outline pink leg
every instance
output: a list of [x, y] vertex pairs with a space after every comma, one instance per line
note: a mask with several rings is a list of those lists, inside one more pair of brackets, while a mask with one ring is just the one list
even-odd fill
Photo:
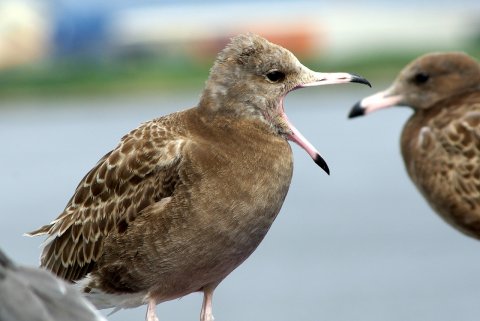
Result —
[[155, 311], [157, 302], [152, 298], [150, 298], [148, 303], [146, 317], [146, 321], [159, 321]]
[[212, 287], [205, 287], [203, 290], [204, 294], [202, 308], [201, 312], [200, 321], [214, 321], [214, 318], [212, 312], [212, 303], [213, 293], [216, 286], [216, 285]]

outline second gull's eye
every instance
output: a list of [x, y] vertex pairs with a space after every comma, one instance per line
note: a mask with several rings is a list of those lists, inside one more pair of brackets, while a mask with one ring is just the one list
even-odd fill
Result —
[[418, 72], [420, 73], [415, 74], [414, 79], [415, 84], [419, 85], [425, 83], [429, 80], [430, 76], [427, 74], [422, 72]]

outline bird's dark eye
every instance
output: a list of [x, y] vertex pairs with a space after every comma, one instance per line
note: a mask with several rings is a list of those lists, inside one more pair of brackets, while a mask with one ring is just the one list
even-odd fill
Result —
[[415, 84], [420, 85], [425, 83], [429, 80], [430, 76], [428, 74], [421, 72], [416, 74], [415, 75], [413, 79]]
[[272, 70], [267, 73], [266, 76], [270, 81], [275, 83], [283, 81], [285, 78], [285, 74], [282, 72], [278, 70]]

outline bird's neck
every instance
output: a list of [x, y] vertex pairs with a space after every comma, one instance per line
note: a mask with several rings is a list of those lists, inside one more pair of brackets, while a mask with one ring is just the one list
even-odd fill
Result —
[[219, 86], [213, 87], [215, 88], [206, 87], [201, 97], [198, 107], [203, 114], [215, 114], [233, 118], [259, 120], [268, 124], [268, 122], [265, 118], [265, 116], [262, 112], [262, 108], [258, 107], [258, 96], [254, 99], [250, 99], [245, 94], [232, 92], [231, 90]]

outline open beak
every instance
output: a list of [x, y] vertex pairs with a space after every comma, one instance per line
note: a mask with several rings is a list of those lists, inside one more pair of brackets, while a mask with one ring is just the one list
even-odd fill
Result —
[[[352, 82], [365, 84], [371, 87], [371, 84], [364, 78], [357, 75], [346, 73], [324, 73], [314, 72], [309, 70], [310, 72], [308, 81], [298, 86], [297, 88], [301, 88], [332, 84], [348, 83]], [[331, 174], [327, 164], [316, 149], [295, 127], [288, 119], [285, 113], [282, 111], [282, 118], [289, 128], [291, 132], [288, 136], [288, 140], [295, 142], [309, 154], [317, 165], [323, 169], [327, 174]]]
[[371, 87], [370, 82], [366, 79], [358, 75], [347, 73], [327, 73], [313, 72], [313, 80], [299, 86], [303, 88], [306, 87], [311, 87], [315, 86], [332, 84], [351, 83], [361, 83], [367, 85]]
[[356, 103], [352, 108], [347, 118], [352, 118], [364, 115], [375, 111], [381, 109], [397, 105], [401, 102], [403, 96], [399, 95], [391, 94], [391, 90], [385, 90], [372, 95], [365, 98]]

